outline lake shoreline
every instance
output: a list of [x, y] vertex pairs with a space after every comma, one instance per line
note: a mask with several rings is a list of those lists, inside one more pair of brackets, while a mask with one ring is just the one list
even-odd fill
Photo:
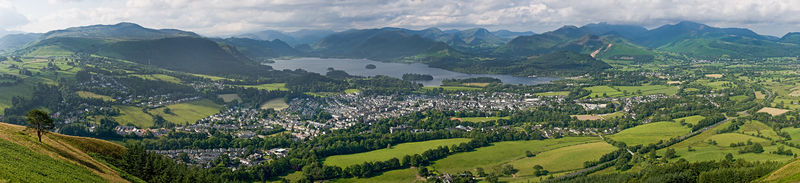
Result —
[[[425, 86], [441, 86], [443, 79], [462, 79], [480, 77], [490, 77], [499, 79], [506, 84], [514, 84], [531, 85], [546, 84], [556, 80], [560, 80], [562, 78], [546, 77], [520, 77], [511, 75], [495, 74], [470, 74], [451, 71], [439, 68], [431, 67], [425, 64], [417, 63], [407, 63], [385, 62], [363, 59], [331, 58], [302, 57], [298, 58], [279, 60], [274, 60], [274, 63], [263, 63], [277, 70], [291, 69], [289, 70], [302, 69], [311, 72], [319, 73], [324, 75], [330, 67], [338, 70], [342, 70], [351, 75], [360, 76], [368, 76], [383, 75], [396, 78], [402, 78], [402, 75], [408, 73], [432, 75], [434, 79], [430, 81], [417, 81]], [[375, 65], [375, 69], [368, 69], [364, 67], [369, 64]]]

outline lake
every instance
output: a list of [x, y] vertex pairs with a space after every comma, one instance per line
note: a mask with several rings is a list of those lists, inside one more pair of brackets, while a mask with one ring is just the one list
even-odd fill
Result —
[[[551, 81], [557, 80], [560, 78], [542, 77], [518, 77], [510, 75], [484, 74], [468, 74], [455, 72], [442, 69], [429, 67], [425, 64], [416, 64], [394, 63], [381, 62], [364, 59], [302, 58], [297, 58], [288, 60], [275, 60], [275, 63], [270, 63], [264, 64], [270, 66], [277, 70], [281, 70], [288, 69], [292, 70], [301, 69], [311, 72], [323, 74], [327, 73], [327, 68], [333, 68], [337, 70], [342, 70], [351, 75], [364, 76], [370, 76], [383, 75], [398, 78], [402, 78], [402, 74], [410, 73], [431, 75], [434, 79], [430, 81], [417, 81], [425, 86], [440, 86], [443, 79], [460, 79], [480, 77], [490, 77], [500, 79], [503, 83], [510, 84], [532, 85], [548, 83]], [[371, 63], [377, 67], [374, 69], [366, 69], [365, 66]]]

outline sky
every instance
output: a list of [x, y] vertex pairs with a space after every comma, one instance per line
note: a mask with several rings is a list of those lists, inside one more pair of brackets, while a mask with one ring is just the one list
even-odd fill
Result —
[[173, 28], [191, 31], [208, 36], [226, 36], [265, 30], [295, 31], [302, 29], [323, 29], [338, 30], [389, 27], [399, 27], [413, 29], [436, 27], [443, 29], [461, 29], [479, 27], [495, 30], [503, 29], [518, 31], [546, 32], [565, 25], [584, 25], [590, 23], [604, 22], [615, 24], [639, 25], [651, 28], [666, 24], [673, 24], [683, 20], [693, 21], [719, 27], [737, 27], [748, 28], [760, 34], [781, 36], [788, 32], [800, 32], [800, 1], [796, 0], [466, 0], [462, 1], [444, 0], [0, 0], [0, 35], [9, 32], [43, 32], [77, 26], [100, 24], [114, 24], [120, 22], [133, 22], [149, 28]]

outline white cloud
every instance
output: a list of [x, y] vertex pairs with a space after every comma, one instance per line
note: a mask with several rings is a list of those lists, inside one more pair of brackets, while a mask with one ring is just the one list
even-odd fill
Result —
[[[15, 24], [26, 24], [17, 30], [41, 32], [73, 26], [115, 23], [121, 21], [129, 21], [151, 27], [185, 29], [208, 35], [227, 35], [265, 29], [292, 30], [303, 29], [332, 29], [369, 28], [391, 26], [419, 29], [429, 27], [452, 28], [485, 27], [492, 29], [532, 30], [540, 33], [565, 25], [580, 25], [597, 22], [644, 25], [650, 27], [685, 20], [690, 20], [717, 26], [747, 27], [762, 33], [777, 35], [794, 30], [800, 32], [800, 1], [764, 0], [553, 0], [333, 0], [247, 0], [233, 1], [211, 0], [129, 0], [119, 3], [117, 7], [107, 7], [104, 0], [47, 0], [53, 3], [78, 2], [73, 4], [98, 4], [94, 7], [59, 8], [55, 11], [26, 14], [31, 20]], [[4, 0], [0, 0], [0, 13], [11, 12], [2, 9]], [[19, 26], [0, 24], [1, 28]], [[41, 6], [59, 6], [45, 3]]]

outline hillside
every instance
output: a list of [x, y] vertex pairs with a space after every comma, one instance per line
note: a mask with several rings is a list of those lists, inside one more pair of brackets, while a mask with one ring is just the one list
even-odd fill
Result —
[[293, 48], [288, 44], [279, 39], [276, 39], [272, 41], [264, 40], [260, 40], [245, 38], [228, 38], [219, 40], [219, 41], [236, 47], [239, 52], [248, 57], [255, 60], [285, 56], [299, 56], [303, 54], [303, 53]]
[[314, 50], [312, 54], [317, 56], [328, 57], [366, 58], [380, 60], [394, 60], [403, 57], [417, 55], [426, 52], [438, 50], [444, 48], [443, 43], [421, 37], [422, 36], [409, 34], [405, 32], [389, 28], [383, 29], [350, 30], [328, 36], [313, 46]]
[[[194, 33], [170, 29], [163, 29], [159, 30], [144, 28], [138, 25], [130, 23], [121, 23], [113, 25], [98, 25], [70, 28], [62, 30], [51, 31], [43, 35], [36, 41], [14, 52], [13, 55], [32, 56], [67, 56], [77, 53], [92, 54], [126, 60], [149, 65], [154, 65], [179, 71], [213, 74], [248, 73], [258, 72], [265, 69], [242, 54], [235, 48], [227, 44], [221, 44], [199, 36]], [[273, 44], [285, 47], [285, 43], [281, 44], [273, 41]], [[252, 55], [259, 55], [261, 51], [257, 51]]]
[[9, 52], [22, 47], [27, 44], [34, 41], [39, 38], [41, 34], [30, 33], [28, 34], [11, 34], [0, 37], [0, 53]]
[[69, 37], [92, 38], [104, 39], [127, 40], [139, 40], [158, 39], [174, 37], [200, 37], [200, 36], [192, 32], [183, 31], [174, 29], [149, 29], [133, 23], [122, 22], [114, 25], [96, 25], [77, 27], [73, 27], [61, 30], [50, 31], [41, 36], [41, 40], [57, 37]]
[[791, 32], [789, 33], [788, 33], [779, 39], [778, 42], [789, 43], [800, 44], [800, 32]]
[[50, 133], [42, 137], [43, 143], [39, 143], [32, 131], [25, 131], [25, 127], [3, 123], [0, 123], [0, 155], [0, 165], [4, 171], [0, 171], [0, 182], [8, 181], [13, 182], [25, 181], [30, 182], [130, 182], [122, 177], [120, 173], [89, 155], [95, 153], [106, 156], [118, 156], [125, 151], [124, 147], [102, 140]]

